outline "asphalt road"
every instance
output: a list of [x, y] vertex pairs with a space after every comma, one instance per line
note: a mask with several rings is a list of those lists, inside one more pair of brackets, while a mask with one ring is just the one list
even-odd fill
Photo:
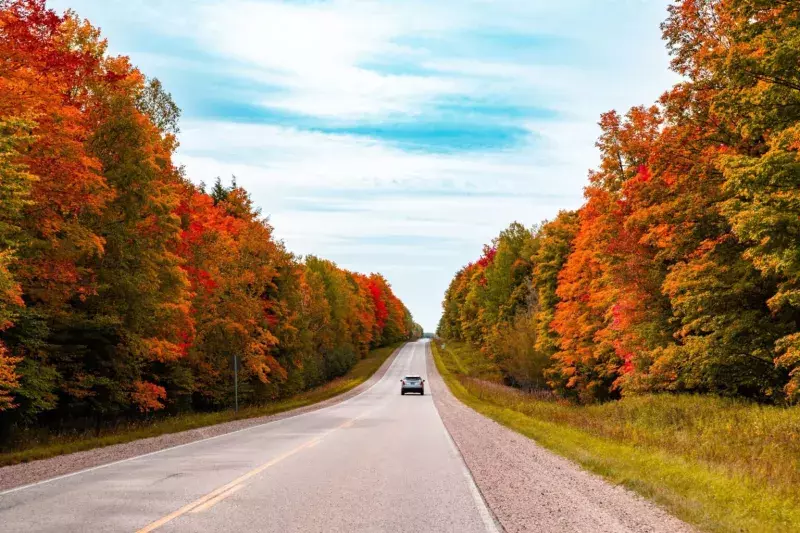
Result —
[[400, 395], [400, 378], [407, 374], [425, 375], [426, 341], [406, 344], [380, 382], [356, 397], [323, 409], [82, 472], [0, 494], [0, 532], [47, 531], [58, 532], [77, 531], [234, 531], [249, 532], [366, 531], [416, 532], [449, 531], [462, 533], [495, 531], [494, 523], [442, 422], [427, 389], [425, 396]]

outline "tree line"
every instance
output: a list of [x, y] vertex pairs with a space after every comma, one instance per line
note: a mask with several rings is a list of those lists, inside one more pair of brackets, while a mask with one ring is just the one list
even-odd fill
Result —
[[64, 427], [98, 424], [153, 411], [212, 410], [231, 405], [233, 357], [239, 358], [241, 399], [255, 404], [294, 394], [346, 373], [368, 350], [421, 335], [421, 329], [381, 274], [364, 275], [345, 270], [330, 261], [311, 256], [301, 259], [288, 252], [242, 186], [217, 181], [210, 190], [194, 185], [172, 161], [177, 145], [179, 109], [157, 80], [148, 79], [124, 57], [109, 56], [98, 30], [71, 11], [59, 16], [41, 0], [0, 0], [0, 432], [27, 424]]
[[786, 0], [682, 0], [671, 3], [661, 30], [672, 58], [671, 66], [682, 78], [653, 105], [634, 107], [623, 116], [613, 111], [601, 116], [600, 165], [590, 172], [583, 205], [529, 230], [516, 223], [501, 233], [476, 261], [459, 270], [446, 292], [439, 336], [469, 342], [498, 362], [511, 382], [524, 387], [548, 387], [563, 396], [589, 402], [648, 392], [695, 392], [747, 397], [766, 402], [796, 402], [800, 397], [800, 70], [800, 3]]

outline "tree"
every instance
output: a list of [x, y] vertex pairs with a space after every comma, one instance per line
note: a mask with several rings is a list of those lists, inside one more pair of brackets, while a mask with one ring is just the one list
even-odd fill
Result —
[[550, 373], [551, 385], [564, 393], [573, 394], [584, 401], [602, 400], [619, 394], [618, 379], [632, 368], [636, 352], [644, 349], [646, 344], [628, 325], [643, 318], [632, 318], [642, 309], [647, 307], [655, 291], [643, 285], [652, 267], [652, 251], [640, 243], [641, 232], [625, 223], [634, 208], [627, 187], [631, 182], [649, 180], [646, 164], [659, 129], [660, 119], [657, 108], [632, 108], [624, 120], [614, 112], [604, 114], [600, 123], [602, 133], [597, 144], [601, 152], [601, 165], [597, 171], [590, 173], [590, 186], [585, 190], [586, 203], [579, 211], [579, 227], [574, 242], [574, 248], [560, 273], [556, 295], [561, 301], [557, 304], [552, 326], [559, 338], [559, 350], [554, 356], [555, 365]]
[[14, 413], [23, 418], [54, 407], [57, 373], [49, 345], [54, 321], [70, 317], [72, 304], [94, 293], [97, 287], [90, 263], [104, 251], [105, 243], [93, 226], [93, 222], [113, 195], [100, 171], [99, 162], [89, 152], [85, 143], [92, 128], [87, 110], [93, 98], [87, 87], [105, 75], [100, 65], [101, 45], [93, 40], [91, 29], [71, 18], [58, 16], [46, 8], [41, 0], [0, 2], [0, 120], [3, 124], [3, 149], [8, 157], [3, 163], [3, 245], [11, 247], [2, 251], [4, 284], [13, 275], [10, 294], [15, 309], [13, 327], [6, 318], [2, 341], [15, 356], [19, 381], [14, 391], [19, 406]]
[[[0, 331], [6, 330], [13, 325], [13, 321], [20, 309], [24, 306], [21, 287], [12, 272], [16, 265], [15, 250], [20, 244], [22, 218], [25, 206], [29, 203], [30, 192], [36, 177], [26, 171], [26, 166], [15, 162], [19, 160], [21, 150], [32, 142], [32, 137], [24, 131], [30, 128], [30, 124], [17, 119], [0, 120], [0, 205], [5, 206], [0, 218]], [[12, 406], [10, 391], [18, 387], [19, 383], [15, 368], [22, 358], [10, 356], [6, 347], [0, 339], [0, 411]]]
[[[670, 17], [662, 28], [674, 58], [673, 67], [690, 79], [685, 92], [707, 109], [701, 115], [713, 145], [706, 157], [719, 185], [717, 212], [730, 226], [718, 252], [735, 265], [719, 265], [712, 275], [729, 274], [731, 284], [722, 292], [735, 306], [745, 302], [742, 314], [728, 311], [726, 321], [732, 334], [721, 338], [730, 339], [729, 357], [734, 356], [747, 394], [765, 398], [777, 398], [776, 389], [785, 378], [783, 370], [767, 368], [774, 355], [779, 366], [793, 372], [797, 362], [798, 309], [795, 300], [798, 267], [796, 234], [798, 229], [796, 147], [798, 112], [800, 93], [796, 68], [800, 13], [794, 4], [773, 0], [730, 0], [718, 2], [679, 2], [670, 9]], [[786, 398], [794, 400], [798, 382], [794, 379], [785, 384]], [[714, 247], [704, 247], [704, 259], [714, 257]]]
[[551, 325], [555, 316], [556, 307], [560, 300], [557, 294], [558, 276], [572, 250], [574, 239], [578, 229], [578, 213], [573, 211], [561, 211], [553, 221], [543, 223], [536, 235], [537, 245], [531, 258], [532, 266], [530, 305], [533, 312], [533, 320], [536, 333], [535, 348], [551, 357], [558, 350], [558, 337]]

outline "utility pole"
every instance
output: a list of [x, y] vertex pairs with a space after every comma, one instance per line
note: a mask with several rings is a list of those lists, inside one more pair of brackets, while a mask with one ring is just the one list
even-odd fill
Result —
[[236, 355], [234, 355], [234, 376], [235, 398], [235, 414], [238, 414], [238, 359]]

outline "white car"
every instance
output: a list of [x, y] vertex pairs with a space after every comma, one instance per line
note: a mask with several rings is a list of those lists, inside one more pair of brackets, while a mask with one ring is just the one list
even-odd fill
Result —
[[422, 376], [411, 375], [409, 376], [405, 376], [401, 381], [401, 395], [405, 395], [407, 393], [419, 393], [420, 395], [424, 395], [424, 386], [425, 380], [420, 377]]

